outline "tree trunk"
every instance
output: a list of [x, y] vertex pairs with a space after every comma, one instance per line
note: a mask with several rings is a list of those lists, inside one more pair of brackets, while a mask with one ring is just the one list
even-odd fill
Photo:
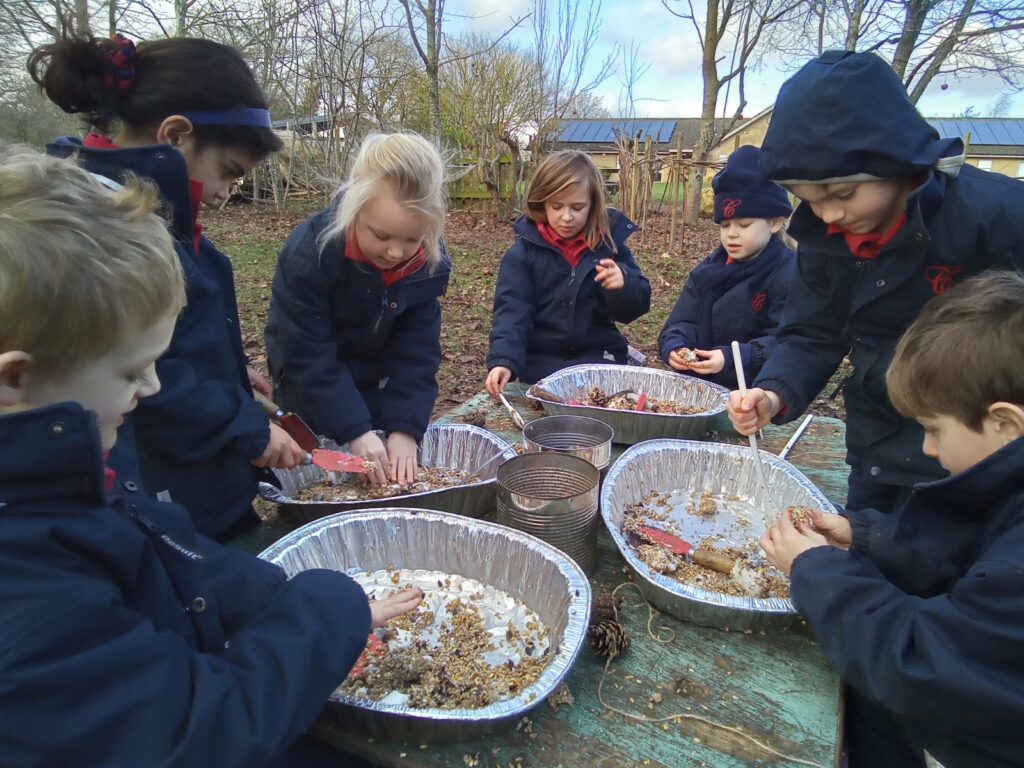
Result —
[[[706, 161], [714, 138], [715, 115], [720, 84], [717, 68], [717, 49], [719, 42], [718, 19], [718, 0], [708, 0], [705, 28], [702, 68], [703, 82], [703, 94], [700, 132], [692, 150], [692, 160], [696, 162]], [[699, 218], [704, 177], [704, 169], [693, 165], [686, 206], [686, 223], [694, 223]]]
[[906, 12], [899, 41], [893, 56], [892, 67], [903, 80], [905, 76], [907, 66], [920, 37], [929, 7], [927, 0], [911, 0], [905, 4]]
[[88, 4], [87, 0], [75, 0], [75, 19], [76, 33], [82, 35], [91, 33]]

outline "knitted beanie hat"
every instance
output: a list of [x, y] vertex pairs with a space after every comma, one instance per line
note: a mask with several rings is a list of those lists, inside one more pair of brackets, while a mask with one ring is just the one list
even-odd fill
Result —
[[716, 223], [735, 218], [759, 218], [788, 217], [793, 210], [785, 191], [762, 174], [758, 165], [760, 151], [756, 146], [746, 145], [734, 151], [727, 160], [725, 167], [712, 178], [712, 186], [714, 193], [714, 219]]

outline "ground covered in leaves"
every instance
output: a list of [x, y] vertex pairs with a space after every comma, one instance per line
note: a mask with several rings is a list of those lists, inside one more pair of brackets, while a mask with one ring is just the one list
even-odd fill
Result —
[[[448, 292], [443, 300], [442, 363], [439, 373], [440, 392], [434, 412], [442, 413], [481, 391], [486, 373], [485, 362], [495, 279], [500, 258], [513, 239], [511, 222], [497, 220], [493, 214], [469, 211], [452, 211], [446, 224], [445, 240], [454, 265]], [[312, 203], [292, 206], [285, 212], [277, 212], [272, 205], [256, 203], [234, 203], [220, 211], [203, 213], [207, 235], [232, 258], [245, 348], [255, 364], [266, 372], [262, 332], [270, 302], [271, 284], [277, 253], [292, 229], [319, 206]], [[665, 367], [657, 357], [657, 336], [680, 291], [688, 271], [718, 245], [718, 226], [706, 218], [686, 227], [681, 240], [677, 231], [675, 248], [669, 248], [670, 211], [666, 208], [648, 215], [647, 225], [628, 242], [652, 287], [652, 311], [623, 330], [632, 344], [647, 355], [647, 365]], [[817, 414], [845, 418], [841, 396], [828, 399], [848, 371], [844, 366], [822, 392], [812, 410]]]

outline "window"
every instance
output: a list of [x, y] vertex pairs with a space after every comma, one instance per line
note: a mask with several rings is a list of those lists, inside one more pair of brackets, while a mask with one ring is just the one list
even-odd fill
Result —
[[992, 170], [992, 164], [993, 166], [992, 160], [983, 159], [978, 161], [978, 168], [982, 170], [986, 170], [988, 171]]
[[1024, 162], [1019, 162], [1018, 164], [1017, 171], [1016, 175], [1018, 179], [1024, 178]]

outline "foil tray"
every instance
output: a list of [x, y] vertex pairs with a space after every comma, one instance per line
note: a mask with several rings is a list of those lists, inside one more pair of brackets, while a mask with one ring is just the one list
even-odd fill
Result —
[[447, 743], [472, 739], [513, 723], [542, 702], [563, 681], [584, 644], [592, 593], [587, 579], [577, 565], [563, 553], [533, 536], [501, 526], [455, 515], [413, 509], [391, 508], [334, 515], [308, 524], [287, 535], [258, 556], [281, 566], [289, 576], [306, 569], [325, 568], [352, 573], [386, 568], [435, 569], [472, 578], [505, 591], [530, 606], [547, 625], [552, 641], [551, 660], [539, 679], [516, 697], [473, 710], [418, 708], [352, 698], [334, 692], [322, 716], [337, 727], [370, 737], [411, 743]]
[[631, 444], [658, 438], [677, 438], [702, 439], [707, 431], [709, 419], [726, 410], [728, 390], [717, 384], [674, 372], [627, 365], [587, 364], [564, 368], [538, 381], [537, 386], [566, 399], [585, 399], [591, 387], [597, 386], [609, 394], [628, 389], [645, 392], [652, 397], [705, 407], [705, 412], [683, 415], [635, 412], [592, 406], [581, 406], [553, 403], [535, 396], [527, 389], [527, 397], [541, 405], [548, 414], [583, 415], [602, 421], [614, 429], [614, 443]]
[[[779, 629], [792, 625], [798, 617], [789, 598], [762, 598], [726, 595], [686, 584], [652, 570], [637, 557], [621, 530], [626, 506], [641, 502], [651, 490], [664, 494], [680, 490], [669, 498], [669, 507], [659, 507], [675, 521], [683, 538], [696, 545], [703, 536], [722, 533], [724, 544], [743, 546], [757, 540], [786, 506], [800, 505], [836, 511], [823, 493], [794, 466], [770, 453], [760, 452], [772, 510], [768, 512], [758, 489], [752, 455], [746, 446], [683, 440], [653, 440], [627, 449], [611, 467], [601, 493], [601, 514], [612, 537], [648, 601], [664, 612], [686, 621], [730, 630]], [[738, 502], [723, 505], [715, 515], [704, 519], [685, 511], [685, 503], [703, 490], [740, 497]]]
[[[494, 507], [496, 486], [495, 477], [502, 460], [498, 458], [479, 472], [480, 481], [453, 487], [367, 500], [305, 501], [292, 498], [292, 494], [322, 480], [327, 472], [313, 465], [305, 465], [286, 470], [273, 470], [281, 488], [261, 481], [259, 488], [260, 497], [277, 504], [280, 515], [295, 523], [304, 523], [343, 511], [404, 506], [448, 512], [475, 518]], [[500, 452], [508, 459], [516, 455], [515, 450], [506, 442], [487, 430], [467, 424], [433, 424], [428, 427], [420, 447], [420, 461], [423, 466], [455, 468], [468, 470], [476, 468]], [[337, 473], [343, 480], [346, 473]]]

